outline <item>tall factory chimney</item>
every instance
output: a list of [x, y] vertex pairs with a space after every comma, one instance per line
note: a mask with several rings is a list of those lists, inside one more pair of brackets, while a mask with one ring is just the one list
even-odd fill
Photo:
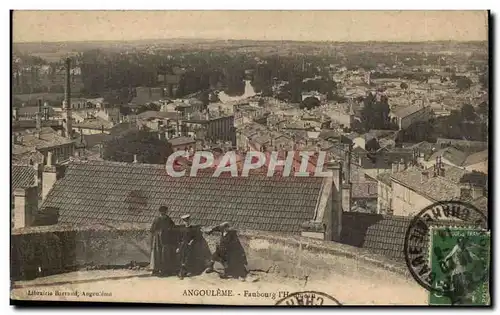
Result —
[[63, 117], [64, 137], [71, 139], [72, 133], [72, 116], [71, 109], [72, 111], [71, 104], [71, 59], [67, 58], [65, 62], [66, 81], [65, 90], [65, 99], [63, 102]]
[[41, 124], [42, 106], [42, 100], [40, 99], [38, 99], [38, 109], [36, 115], [36, 134], [38, 138], [40, 138], [41, 130]]

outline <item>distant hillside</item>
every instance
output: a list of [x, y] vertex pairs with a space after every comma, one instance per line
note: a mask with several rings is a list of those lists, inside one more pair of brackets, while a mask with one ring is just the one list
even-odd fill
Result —
[[450, 41], [430, 42], [341, 42], [318, 42], [296, 41], [268, 41], [201, 39], [145, 39], [132, 41], [101, 41], [79, 42], [49, 42], [27, 43], [13, 43], [14, 52], [39, 56], [45, 59], [57, 60], [65, 56], [92, 49], [101, 49], [114, 51], [139, 50], [149, 48], [165, 50], [227, 50], [243, 52], [251, 52], [267, 54], [275, 53], [306, 52], [312, 49], [321, 50], [326, 49], [344, 53], [357, 52], [364, 50], [372, 52], [418, 52], [437, 53], [444, 52], [465, 53], [470, 52], [488, 54], [488, 42], [454, 42]]

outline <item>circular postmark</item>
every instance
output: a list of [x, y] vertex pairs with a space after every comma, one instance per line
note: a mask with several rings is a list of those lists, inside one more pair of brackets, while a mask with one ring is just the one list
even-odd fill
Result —
[[288, 306], [325, 306], [342, 305], [338, 300], [329, 295], [325, 293], [314, 291], [304, 291], [302, 292], [296, 292], [289, 295], [288, 296], [277, 301], [275, 305]]
[[437, 272], [442, 272], [444, 267], [452, 275], [457, 274], [459, 269], [461, 274], [467, 275], [467, 292], [484, 281], [489, 271], [485, 268], [481, 268], [471, 265], [469, 261], [456, 264], [451, 261], [457, 262], [461, 258], [453, 259], [452, 256], [469, 256], [465, 244], [477, 243], [480, 237], [467, 237], [473, 234], [458, 236], [453, 231], [455, 227], [483, 235], [488, 228], [486, 216], [473, 205], [459, 201], [441, 201], [428, 206], [418, 213], [411, 221], [406, 231], [404, 243], [404, 254], [407, 266], [414, 279], [423, 287], [432, 292], [448, 296], [456, 296], [462, 294], [461, 289], [457, 286], [436, 283]]

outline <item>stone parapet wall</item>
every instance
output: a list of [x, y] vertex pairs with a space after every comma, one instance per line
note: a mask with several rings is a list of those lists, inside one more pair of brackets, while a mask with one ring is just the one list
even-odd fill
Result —
[[[11, 276], [13, 280], [26, 280], [48, 275], [66, 272], [87, 267], [96, 268], [121, 268], [133, 266], [145, 266], [149, 265], [150, 245], [149, 224], [124, 224], [117, 226], [106, 225], [83, 226], [65, 226], [59, 225], [28, 228], [13, 230], [11, 244]], [[406, 275], [406, 267], [401, 262], [396, 262], [365, 249], [338, 243], [308, 238], [300, 236], [254, 231], [238, 231], [239, 240], [246, 255], [248, 269], [252, 271], [273, 272], [285, 277], [306, 278], [313, 276], [321, 277], [328, 275], [335, 260], [339, 257], [352, 259], [374, 268], [379, 268]], [[202, 235], [194, 249], [194, 258], [204, 264], [208, 262], [210, 253], [214, 251], [218, 235]]]

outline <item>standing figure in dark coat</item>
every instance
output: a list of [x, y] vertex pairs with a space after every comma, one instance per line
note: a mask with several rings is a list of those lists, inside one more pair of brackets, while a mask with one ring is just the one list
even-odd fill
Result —
[[175, 258], [175, 245], [177, 240], [173, 237], [175, 224], [171, 218], [167, 214], [168, 208], [162, 205], [159, 209], [160, 216], [155, 219], [150, 230], [152, 234], [151, 247], [151, 260], [150, 264], [152, 269], [152, 274], [162, 276], [168, 275], [171, 265]]
[[183, 223], [185, 225], [181, 227], [180, 232], [180, 242], [179, 247], [176, 252], [179, 253], [180, 259], [180, 265], [181, 263], [180, 270], [178, 276], [181, 280], [188, 275], [188, 271], [192, 247], [193, 243], [195, 240], [197, 233], [196, 229], [191, 224], [190, 215], [185, 215], [181, 217]]
[[215, 232], [221, 232], [220, 240], [213, 255], [208, 267], [205, 272], [208, 273], [214, 272], [214, 263], [218, 262], [222, 264], [224, 268], [224, 271], [220, 278], [226, 278], [230, 275], [241, 277], [245, 277], [247, 272], [247, 262], [245, 253], [238, 239], [236, 231], [230, 228], [229, 222], [225, 222], [211, 229], [208, 233], [209, 235]]

